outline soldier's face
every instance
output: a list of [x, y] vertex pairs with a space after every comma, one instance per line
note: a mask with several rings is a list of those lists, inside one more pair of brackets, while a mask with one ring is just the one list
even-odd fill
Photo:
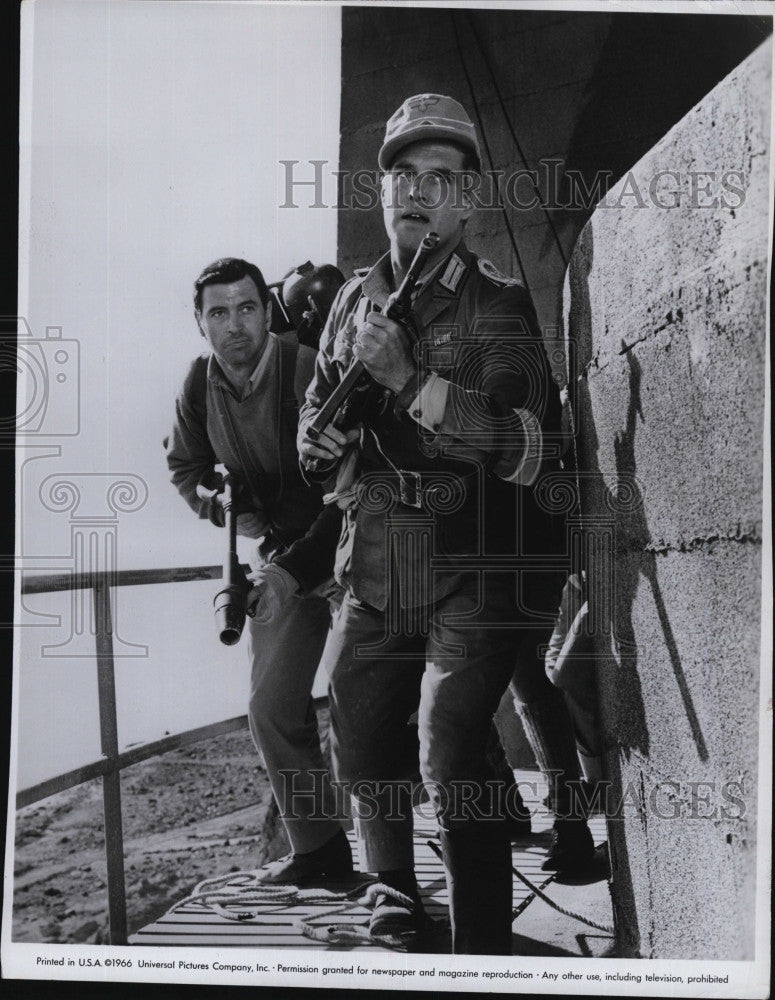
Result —
[[462, 236], [464, 224], [474, 209], [466, 191], [464, 172], [465, 153], [453, 144], [441, 141], [421, 141], [408, 145], [399, 151], [383, 179], [381, 194], [385, 227], [392, 246], [403, 256], [414, 253], [424, 235], [434, 230], [440, 237], [437, 255], [452, 250]]
[[202, 305], [198, 320], [201, 331], [219, 362], [226, 368], [241, 369], [255, 367], [266, 339], [270, 312], [264, 309], [258, 291], [251, 277], [246, 276], [235, 283], [206, 285], [202, 291]]

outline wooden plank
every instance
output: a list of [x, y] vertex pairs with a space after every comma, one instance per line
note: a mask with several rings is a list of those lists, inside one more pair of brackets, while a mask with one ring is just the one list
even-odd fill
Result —
[[317, 951], [340, 953], [347, 953], [356, 949], [360, 952], [384, 953], [390, 950], [367, 942], [344, 945], [318, 943], [305, 938], [298, 941], [284, 942], [269, 940], [258, 945], [253, 937], [244, 937], [231, 939], [212, 936], [205, 940], [193, 940], [187, 935], [148, 935], [140, 939], [134, 936], [130, 943], [145, 946], [195, 946], [240, 947], [262, 947], [273, 950], [288, 949], [313, 949]]
[[[152, 926], [159, 927], [185, 926], [199, 929], [210, 927], [221, 929], [225, 927], [242, 928], [254, 928], [269, 927], [283, 933], [290, 932], [293, 928], [296, 921], [319, 918], [324, 911], [322, 910], [316, 913], [295, 913], [291, 916], [285, 915], [271, 914], [246, 920], [227, 920], [220, 916], [176, 912], [175, 919], [162, 917]], [[353, 911], [331, 916], [331, 921], [362, 923], [370, 918], [370, 910]]]
[[[145, 931], [154, 930], [158, 932], [183, 933], [190, 934], [194, 936], [208, 936], [212, 934], [222, 934], [227, 936], [242, 935], [249, 935], [257, 940], [269, 936], [284, 940], [290, 938], [299, 939], [310, 945], [315, 945], [309, 939], [303, 936], [299, 930], [291, 925], [257, 924], [249, 921], [241, 922], [235, 922], [223, 921], [219, 924], [208, 924], [204, 923], [190, 924], [186, 922], [160, 922]], [[368, 919], [357, 921], [336, 921], [340, 923], [352, 923], [354, 927], [364, 925]]]
[[[256, 911], [256, 917], [248, 921], [229, 921], [194, 901], [166, 914], [155, 923], [144, 928], [132, 937], [131, 943], [142, 944], [245, 946], [265, 948], [301, 948], [314, 951], [362, 951], [383, 952], [387, 949], [367, 944], [335, 945], [314, 941], [299, 934], [293, 927], [294, 920], [305, 919], [315, 924], [315, 915], [340, 905], [339, 901], [312, 902], [300, 900], [297, 902], [256, 904], [248, 908]], [[435, 821], [419, 815], [415, 820], [414, 839], [415, 866], [426, 911], [437, 919], [448, 915], [448, 896], [442, 863], [428, 843], [439, 844]], [[541, 870], [550, 838], [545, 837], [542, 844], [527, 838], [511, 846], [513, 863], [536, 887], [543, 889], [553, 880], [553, 874]], [[364, 924], [371, 913], [368, 909], [353, 902], [345, 911], [325, 917], [325, 922]], [[533, 801], [534, 809], [539, 810], [533, 819], [533, 831], [536, 836], [551, 830], [552, 818], [544, 809], [540, 791]], [[535, 897], [530, 889], [515, 878], [512, 893], [513, 907], [523, 910]], [[596, 844], [606, 840], [605, 818], [593, 816], [590, 825]], [[352, 882], [327, 883], [324, 888], [341, 890], [352, 888]], [[517, 772], [517, 780], [535, 779], [535, 772]], [[348, 835], [357, 861], [357, 849], [354, 834], [351, 830]], [[241, 907], [236, 901], [232, 906], [235, 910]]]

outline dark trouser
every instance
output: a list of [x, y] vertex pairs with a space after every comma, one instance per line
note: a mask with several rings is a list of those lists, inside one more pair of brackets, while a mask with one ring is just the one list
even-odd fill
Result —
[[248, 618], [249, 651], [251, 660], [251, 684], [248, 716], [251, 735], [263, 759], [269, 779], [293, 852], [306, 853], [319, 848], [341, 829], [336, 802], [330, 784], [321, 748], [316, 715], [311, 696], [311, 691], [330, 623], [329, 602], [316, 592], [304, 598], [291, 598], [270, 622], [261, 624]]
[[457, 953], [511, 953], [511, 874], [508, 836], [499, 798], [494, 792], [486, 756], [488, 733], [498, 704], [514, 674], [516, 659], [531, 676], [526, 688], [550, 689], [539, 654], [517, 656], [520, 646], [535, 649], [547, 642], [552, 623], [536, 627], [517, 625], [513, 574], [486, 572], [483, 587], [475, 576], [431, 607], [378, 611], [348, 594], [334, 623], [324, 657], [331, 667], [332, 745], [338, 780], [350, 782], [362, 866], [370, 872], [413, 867], [412, 815], [406, 780], [416, 769], [416, 745], [406, 721], [418, 710], [420, 772], [440, 823], [453, 929], [453, 950]]

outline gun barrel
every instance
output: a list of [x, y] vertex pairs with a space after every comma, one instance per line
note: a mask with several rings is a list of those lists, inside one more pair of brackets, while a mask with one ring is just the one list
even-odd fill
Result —
[[[316, 442], [327, 426], [332, 423], [355, 391], [371, 380], [365, 367], [359, 360], [354, 359], [342, 380], [328, 398], [307, 429], [307, 436]], [[386, 314], [389, 318], [399, 320], [411, 309], [411, 296], [430, 255], [438, 245], [440, 237], [434, 232], [428, 232], [423, 238], [399, 288], [389, 304]], [[309, 464], [310, 471], [316, 471], [317, 461], [314, 468]]]
[[236, 585], [228, 585], [216, 594], [214, 601], [214, 608], [217, 633], [221, 642], [226, 645], [235, 645], [239, 640], [243, 631], [246, 618], [246, 606], [244, 589]]
[[411, 306], [411, 296], [430, 255], [438, 245], [440, 238], [437, 233], [430, 231], [423, 238], [410, 265], [387, 313], [389, 318], [393, 318], [394, 311], [398, 314], [395, 318], [400, 318], [401, 314], [409, 310]]
[[214, 609], [217, 632], [221, 642], [227, 645], [234, 645], [239, 641], [244, 627], [246, 616], [246, 591], [244, 575], [239, 563], [236, 547], [236, 516], [233, 505], [233, 494], [231, 478], [227, 476], [225, 480], [223, 502], [225, 526], [228, 546], [223, 568], [223, 586], [214, 599]]

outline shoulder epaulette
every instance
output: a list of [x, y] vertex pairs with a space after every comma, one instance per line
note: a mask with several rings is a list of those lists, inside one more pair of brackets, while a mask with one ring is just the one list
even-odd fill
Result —
[[354, 277], [359, 277], [357, 278], [363, 277], [368, 274], [371, 268], [367, 266], [368, 267], [358, 268], [353, 270]]
[[492, 262], [481, 257], [478, 261], [478, 268], [481, 274], [497, 285], [504, 286], [516, 286], [523, 287], [520, 280], [503, 274], [498, 270]]

